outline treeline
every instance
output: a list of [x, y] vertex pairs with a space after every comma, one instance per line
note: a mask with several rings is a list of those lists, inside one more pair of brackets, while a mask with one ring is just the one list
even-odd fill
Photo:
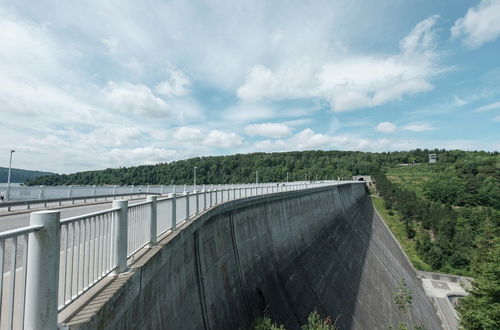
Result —
[[466, 206], [461, 208], [454, 208], [449, 204], [444, 204], [439, 202], [417, 197], [415, 193], [407, 190], [392, 182], [383, 173], [378, 173], [373, 176], [377, 183], [378, 192], [383, 196], [386, 208], [398, 210], [401, 215], [401, 220], [405, 225], [407, 237], [416, 240], [417, 251], [421, 258], [435, 270], [454, 273], [469, 274], [471, 262], [476, 241], [482, 224], [486, 222], [500, 222], [500, 212], [496, 209], [489, 207]]
[[[23, 183], [28, 180], [31, 179], [42, 176], [47, 176], [54, 175], [54, 173], [38, 171], [27, 170], [12, 168], [11, 171], [11, 182], [16, 183]], [[8, 178], [8, 168], [0, 167], [0, 182], [7, 182]]]
[[400, 220], [405, 224], [407, 237], [416, 241], [417, 254], [436, 271], [473, 276], [473, 287], [468, 296], [462, 299], [458, 307], [461, 327], [465, 329], [500, 329], [500, 196], [499, 192], [500, 182], [500, 164], [498, 154], [482, 155], [467, 154], [467, 156], [452, 162], [438, 165], [431, 168], [439, 174], [428, 179], [421, 194], [415, 186], [414, 191], [400, 182], [402, 177], [391, 177], [391, 181], [382, 173], [377, 173], [374, 177], [377, 183], [377, 190], [382, 195], [385, 205], [389, 210], [397, 210], [401, 216]]
[[467, 156], [449, 164], [445, 164], [438, 165], [441, 170], [437, 178], [426, 183], [424, 187], [426, 198], [440, 202], [457, 206], [476, 205], [491, 206], [500, 209], [500, 157], [497, 155], [477, 155], [473, 157], [469, 153]]
[[259, 182], [281, 182], [286, 180], [288, 172], [289, 181], [298, 180], [317, 180], [347, 178], [353, 175], [373, 173], [380, 170], [383, 165], [400, 163], [407, 164], [427, 162], [429, 153], [439, 153], [441, 161], [453, 161], [465, 155], [466, 151], [453, 151], [418, 149], [412, 151], [375, 153], [339, 151], [315, 151], [241, 154], [226, 156], [199, 157], [168, 163], [130, 167], [110, 168], [105, 170], [80, 172], [69, 174], [41, 177], [27, 181], [28, 185], [108, 185], [171, 184], [189, 184], [193, 182], [194, 167], [197, 166], [197, 184], [208, 184], [249, 183], [256, 181], [256, 171], [258, 171]]

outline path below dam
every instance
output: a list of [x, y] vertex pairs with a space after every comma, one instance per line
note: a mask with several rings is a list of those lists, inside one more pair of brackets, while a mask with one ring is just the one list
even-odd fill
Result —
[[[399, 324], [421, 325], [426, 329], [441, 329], [441, 322], [431, 301], [425, 294], [422, 285], [397, 242], [374, 210], [363, 183], [350, 183], [333, 186], [247, 198], [224, 203], [205, 212], [179, 230], [169, 234], [155, 247], [131, 265], [131, 272], [118, 277], [66, 321], [70, 328], [95, 329], [248, 329], [254, 320], [266, 313], [277, 323], [284, 324], [287, 329], [298, 329], [315, 309], [323, 316], [330, 316], [340, 329], [379, 329], [398, 328]], [[413, 302], [408, 311], [400, 310], [393, 299], [403, 278], [411, 292]], [[95, 300], [102, 304], [96, 312], [88, 313], [87, 306], [95, 306]]]

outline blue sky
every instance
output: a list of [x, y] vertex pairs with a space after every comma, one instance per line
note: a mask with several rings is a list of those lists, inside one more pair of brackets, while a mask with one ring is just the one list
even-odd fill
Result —
[[0, 165], [8, 166], [9, 149], [16, 149], [14, 167], [67, 173], [82, 170], [156, 163], [200, 156], [269, 151], [325, 149], [379, 151], [437, 148], [498, 151], [500, 144], [500, 1], [405, 1], [401, 0], [301, 1], [63, 1], [0, 1], [0, 130], [1, 134]]

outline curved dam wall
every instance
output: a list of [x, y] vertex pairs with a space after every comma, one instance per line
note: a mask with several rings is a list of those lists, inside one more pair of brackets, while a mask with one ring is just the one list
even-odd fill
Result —
[[[81, 327], [85, 329], [107, 328], [120, 329], [244, 329], [250, 327], [254, 319], [267, 313], [273, 320], [291, 329], [299, 328], [307, 319], [308, 314], [316, 309], [322, 316], [329, 315], [341, 329], [387, 329], [391, 325], [397, 329], [398, 323], [421, 324], [427, 329], [441, 329], [441, 323], [431, 302], [425, 295], [421, 283], [392, 235], [375, 212], [363, 183], [346, 184], [237, 200], [220, 205], [202, 214], [192, 222], [160, 243], [161, 247], [136, 269], [119, 290], [91, 320]], [[413, 297], [413, 303], [409, 312], [400, 311], [393, 301], [400, 279], [405, 279]]]

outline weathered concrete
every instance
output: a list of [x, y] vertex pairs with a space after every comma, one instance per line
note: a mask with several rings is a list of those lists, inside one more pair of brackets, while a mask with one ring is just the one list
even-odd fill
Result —
[[[441, 323], [432, 304], [400, 248], [374, 211], [363, 184], [353, 183], [343, 185], [243, 199], [222, 204], [204, 213], [180, 230], [160, 241], [150, 254], [131, 267], [131, 274], [104, 306], [85, 323], [76, 326], [89, 329], [236, 329], [249, 327], [253, 319], [267, 311], [271, 318], [289, 328], [298, 328], [306, 319], [308, 314], [316, 308], [322, 315], [330, 315], [341, 329], [386, 329], [391, 325], [395, 327], [401, 322], [424, 325], [428, 329], [440, 329]], [[413, 305], [410, 316], [398, 309], [393, 302], [398, 283], [403, 277], [413, 293]]]

